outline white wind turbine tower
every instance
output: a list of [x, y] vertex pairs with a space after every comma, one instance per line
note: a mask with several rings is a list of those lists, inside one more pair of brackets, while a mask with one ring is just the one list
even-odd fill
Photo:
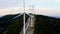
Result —
[[[25, 0], [23, 0], [23, 10], [24, 12], [21, 14], [18, 15], [18, 16], [15, 17], [13, 19], [17, 18], [23, 14], [23, 34], [26, 34], [26, 31], [27, 31], [29, 25], [29, 23], [25, 23], [25, 14], [26, 14], [29, 16], [33, 19], [34, 18], [34, 15], [33, 14], [31, 15], [25, 12]], [[29, 10], [33, 11], [32, 13], [34, 13], [34, 3], [32, 7], [32, 9]], [[31, 22], [30, 24], [31, 24], [30, 27], [33, 27], [33, 23]], [[32, 20], [31, 21], [32, 21]], [[26, 26], [27, 25], [27, 26]]]
[[[24, 24], [23, 22], [23, 34], [26, 34], [26, 32], [29, 26], [29, 23], [25, 23], [25, 14], [26, 14], [31, 17], [31, 21], [30, 25], [31, 23], [30, 27], [33, 27], [32, 19], [34, 18], [34, 15], [27, 14], [25, 11], [25, 0], [23, 0], [23, 9], [24, 7], [23, 12], [24, 10], [23, 17], [24, 17], [23, 20]], [[33, 4], [31, 12], [32, 10], [34, 13], [34, 6]]]

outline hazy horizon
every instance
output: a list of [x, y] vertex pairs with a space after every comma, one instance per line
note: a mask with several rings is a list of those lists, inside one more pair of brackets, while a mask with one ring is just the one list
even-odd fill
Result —
[[[25, 0], [25, 5], [26, 9], [25, 7], [26, 11], [25, 9], [26, 13], [32, 12], [32, 13], [45, 15], [55, 17], [60, 17], [60, 0]], [[19, 12], [23, 13], [23, 0], [0, 0], [0, 15], [2, 15], [12, 14], [21, 13]], [[29, 8], [33, 6], [34, 5], [35, 6], [34, 9], [35, 9], [34, 12], [30, 11], [32, 10], [28, 11]]]

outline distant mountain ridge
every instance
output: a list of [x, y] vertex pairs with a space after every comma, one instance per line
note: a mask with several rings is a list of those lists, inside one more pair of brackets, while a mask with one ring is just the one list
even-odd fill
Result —
[[[6, 15], [0, 18], [0, 34], [7, 34], [8, 33], [9, 34], [15, 33], [13, 32], [14, 29], [13, 28], [15, 28], [16, 31], [18, 31], [18, 32], [16, 32], [16, 34], [21, 31], [22, 28], [22, 19], [24, 17], [21, 16], [15, 19], [11, 19], [20, 14], [14, 14], [14, 15]], [[11, 29], [13, 31], [9, 31]], [[18, 25], [21, 27], [18, 27]], [[17, 28], [20, 28], [17, 30]], [[6, 30], [8, 31], [6, 32]], [[15, 23], [13, 24], [13, 23]], [[19, 24], [18, 23], [19, 23]], [[20, 24], [21, 24], [21, 25]], [[16, 26], [16, 27], [15, 27]], [[12, 29], [13, 29], [13, 30]], [[19, 31], [18, 31], [19, 30]], [[12, 33], [11, 33], [12, 32]]]
[[[38, 15], [34, 14], [36, 19], [35, 22], [34, 30], [35, 28], [34, 33], [35, 34], [60, 34], [60, 18], [56, 18], [48, 16], [40, 15]], [[6, 15], [0, 18], [0, 34], [17, 34], [22, 30], [23, 24], [23, 15], [22, 15], [19, 17], [13, 20], [11, 19], [18, 15], [20, 14], [16, 14], [14, 15]], [[29, 16], [27, 14], [26, 17], [26, 22]]]
[[[11, 19], [17, 16], [18, 15], [20, 14], [15, 14], [13, 15], [6, 15], [0, 18], [0, 33], [3, 34], [1, 33], [6, 34], [16, 34], [20, 33], [21, 29], [22, 31], [23, 23], [23, 14], [20, 16], [14, 19]], [[26, 22], [29, 16], [28, 15], [24, 15], [26, 16]], [[7, 31], [6, 32], [6, 30], [7, 30]]]
[[48, 16], [40, 15], [35, 15], [36, 20], [35, 23], [35, 29], [34, 34], [60, 34], [60, 18], [56, 18]]

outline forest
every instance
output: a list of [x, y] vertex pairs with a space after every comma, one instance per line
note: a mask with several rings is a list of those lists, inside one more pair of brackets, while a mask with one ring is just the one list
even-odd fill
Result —
[[60, 18], [51, 17], [49, 16], [39, 15], [35, 15], [36, 20], [35, 20], [34, 33], [35, 34], [60, 34]]
[[[60, 34], [60, 18], [50, 17], [51, 16], [38, 15], [34, 14], [36, 19], [35, 21], [34, 28], [34, 34]], [[23, 27], [23, 15], [20, 16], [14, 19], [11, 19], [17, 16], [18, 15], [20, 14], [15, 14], [13, 15], [6, 15], [0, 18], [0, 34], [18, 34], [22, 31]], [[26, 16], [25, 20], [26, 19], [25, 23], [26, 22], [29, 16], [25, 14], [26, 15], [25, 18]]]

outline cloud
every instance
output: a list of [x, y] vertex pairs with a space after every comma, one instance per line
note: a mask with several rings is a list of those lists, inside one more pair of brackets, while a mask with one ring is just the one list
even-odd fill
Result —
[[[4, 15], [11, 14], [23, 13], [24, 11], [23, 12], [23, 7], [10, 7], [8, 8], [0, 8], [0, 15]], [[29, 8], [27, 7], [25, 7], [25, 11], [28, 11]]]
[[37, 3], [42, 2], [60, 2], [60, 0], [24, 0], [27, 2], [33, 2]]
[[60, 2], [60, 0], [50, 0], [56, 2]]
[[0, 9], [0, 15], [2, 15], [13, 14], [20, 13], [20, 8], [18, 7], [9, 7], [11, 8], [6, 8]]
[[[33, 11], [29, 10], [29, 8], [27, 7], [25, 8], [26, 10], [25, 9], [26, 13], [32, 13], [44, 15], [51, 16], [60, 16], [60, 10], [56, 8], [35, 8], [35, 10]], [[23, 13], [23, 7], [18, 8], [20, 7], [9, 7], [11, 8], [0, 9], [0, 15], [3, 15], [1, 16], [5, 15], [10, 14]]]

